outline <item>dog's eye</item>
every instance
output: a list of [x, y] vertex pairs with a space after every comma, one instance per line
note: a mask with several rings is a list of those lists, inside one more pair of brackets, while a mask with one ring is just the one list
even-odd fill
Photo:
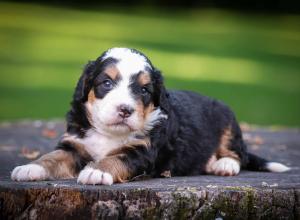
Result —
[[107, 90], [109, 90], [113, 88], [113, 82], [109, 79], [105, 80], [104, 80], [101, 85], [102, 85], [103, 88]]
[[147, 88], [146, 87], [142, 87], [141, 90], [142, 94], [145, 95], [149, 94], [149, 92]]

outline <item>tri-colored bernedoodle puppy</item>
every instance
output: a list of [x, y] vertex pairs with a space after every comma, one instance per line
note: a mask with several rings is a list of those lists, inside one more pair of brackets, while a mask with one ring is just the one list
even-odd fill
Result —
[[71, 109], [67, 115], [67, 130], [55, 150], [26, 165], [16, 167], [12, 172], [11, 179], [18, 181], [34, 181], [58, 179], [77, 178], [77, 182], [83, 184], [110, 184], [127, 181], [136, 176], [144, 173], [157, 178], [165, 171], [170, 171], [172, 176], [180, 176], [210, 174], [225, 176], [237, 175], [241, 168], [257, 171], [263, 171], [282, 172], [290, 169], [279, 163], [267, 161], [247, 152], [240, 128], [231, 110], [221, 102], [192, 92], [182, 91], [167, 91], [163, 83], [163, 79], [159, 70], [155, 68], [147, 57], [137, 50], [124, 48], [112, 48], [103, 53], [96, 61], [89, 62], [86, 66], [75, 90]]

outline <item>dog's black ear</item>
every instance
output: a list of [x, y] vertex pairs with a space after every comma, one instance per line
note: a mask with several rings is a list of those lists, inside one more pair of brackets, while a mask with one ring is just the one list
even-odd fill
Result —
[[170, 109], [169, 98], [168, 100], [169, 95], [164, 85], [163, 79], [162, 75], [160, 71], [154, 68], [153, 73], [152, 71], [154, 89], [153, 98], [155, 107], [160, 107], [164, 113], [168, 114], [168, 113]]
[[95, 61], [89, 61], [89, 62], [85, 67], [83, 72], [78, 82], [74, 93], [73, 100], [77, 102], [85, 102], [87, 98], [88, 94], [87, 94], [91, 88], [92, 87], [92, 83], [95, 67]]
[[91, 125], [87, 117], [86, 109], [84, 105], [87, 99], [88, 93], [92, 86], [93, 77], [95, 70], [95, 61], [90, 61], [85, 67], [83, 72], [78, 82], [73, 96], [73, 100], [71, 104], [71, 108], [69, 112], [67, 114], [67, 132], [78, 135], [80, 137], [84, 137], [85, 133], [85, 131], [89, 129]]

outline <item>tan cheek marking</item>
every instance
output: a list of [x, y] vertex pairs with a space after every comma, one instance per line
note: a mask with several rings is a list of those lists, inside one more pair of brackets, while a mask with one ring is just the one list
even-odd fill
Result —
[[144, 105], [140, 99], [137, 104], [136, 110], [139, 117], [140, 118], [144, 118]]
[[144, 109], [143, 116], [143, 127], [145, 127], [145, 123], [147, 118], [151, 112], [153, 112], [155, 108], [153, 103], [150, 103], [150, 105]]
[[141, 127], [144, 128], [146, 119], [149, 115], [150, 113], [154, 111], [155, 108], [153, 103], [151, 103], [145, 108], [143, 103], [141, 102], [143, 101], [139, 101], [137, 105], [137, 106], [136, 110], [140, 121], [141, 121]]
[[88, 102], [92, 104], [94, 103], [96, 99], [94, 91], [94, 89], [92, 88], [89, 93], [88, 96]]
[[93, 124], [92, 115], [91, 116], [92, 112], [92, 107], [97, 98], [96, 97], [94, 91], [94, 89], [92, 88], [89, 93], [88, 96], [88, 100], [86, 104], [85, 105], [87, 109], [86, 114], [87, 112], [87, 117], [90, 123]]
[[131, 176], [131, 174], [128, 167], [117, 157], [108, 157], [102, 160], [101, 160], [97, 166], [100, 170], [110, 173], [113, 177], [113, 181], [116, 182], [124, 182], [128, 180]]
[[216, 152], [217, 157], [219, 158], [226, 157], [230, 157], [239, 161], [240, 161], [240, 159], [238, 155], [233, 151], [229, 149], [230, 142], [233, 137], [232, 134], [231, 127], [229, 127], [225, 129], [222, 136], [221, 137], [219, 146]]
[[113, 80], [116, 80], [120, 75], [119, 71], [116, 66], [112, 65], [113, 66], [110, 66], [105, 69], [105, 73]]
[[139, 101], [137, 105], [136, 111], [137, 111], [140, 118], [145, 119], [146, 119], [147, 116], [153, 111], [154, 111], [155, 108], [153, 103], [150, 103], [145, 109], [145, 107], [142, 101]]
[[148, 118], [147, 117], [150, 113], [154, 111], [155, 108], [153, 103], [150, 103], [148, 107], [146, 109], [145, 107], [144, 114], [144, 118]]

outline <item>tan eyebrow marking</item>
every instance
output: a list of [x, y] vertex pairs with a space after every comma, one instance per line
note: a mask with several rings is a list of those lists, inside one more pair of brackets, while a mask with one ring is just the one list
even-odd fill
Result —
[[116, 66], [115, 65], [111, 65], [107, 67], [106, 68], [104, 72], [113, 80], [115, 80], [120, 77], [120, 73]]
[[138, 79], [138, 83], [141, 85], [145, 85], [151, 82], [150, 74], [147, 72], [143, 72], [139, 74]]

